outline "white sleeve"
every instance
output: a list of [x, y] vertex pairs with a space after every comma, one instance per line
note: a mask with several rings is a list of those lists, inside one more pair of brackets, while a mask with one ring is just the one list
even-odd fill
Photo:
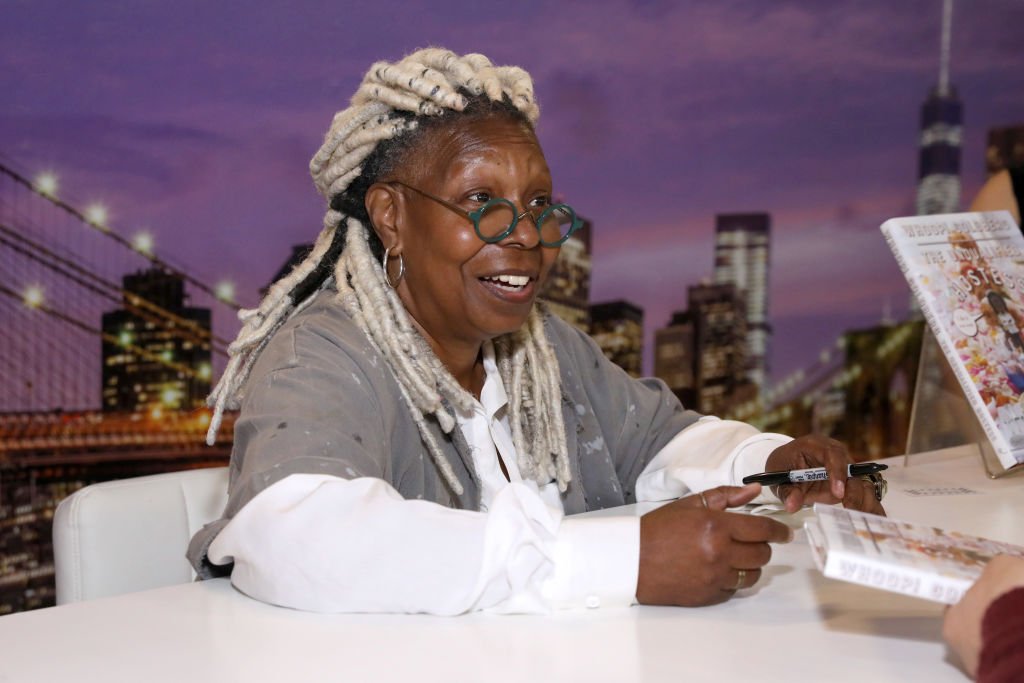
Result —
[[[722, 485], [741, 485], [742, 477], [763, 471], [768, 457], [775, 448], [791, 441], [790, 437], [777, 434], [760, 432], [754, 427], [745, 423], [706, 416], [681, 431], [655, 455], [638, 478], [636, 486], [637, 502], [668, 500]], [[766, 486], [754, 502], [779, 502]]]
[[212, 563], [235, 562], [230, 581], [242, 592], [269, 603], [318, 612], [397, 612], [451, 615], [477, 610], [511, 613], [544, 613], [554, 608], [630, 604], [634, 601], [639, 558], [639, 517], [568, 518], [545, 504], [534, 490], [521, 483], [511, 483], [496, 495], [487, 513], [452, 509], [430, 502], [405, 499], [385, 481], [373, 478], [342, 479], [326, 475], [294, 474], [272, 485], [249, 501], [216, 537], [208, 551]]

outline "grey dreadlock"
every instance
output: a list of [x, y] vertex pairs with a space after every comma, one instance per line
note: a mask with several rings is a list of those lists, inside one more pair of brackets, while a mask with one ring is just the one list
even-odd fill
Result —
[[[213, 445], [225, 409], [238, 409], [243, 386], [263, 347], [286, 320], [311, 302], [313, 295], [333, 278], [341, 305], [386, 359], [426, 446], [446, 482], [457, 495], [463, 492], [450, 464], [426, 425], [426, 415], [435, 418], [446, 434], [457, 424], [443, 401], [466, 410], [473, 401], [419, 335], [395, 291], [387, 285], [379, 260], [384, 248], [372, 230], [363, 204], [368, 187], [392, 168], [421, 131], [459, 111], [468, 116], [476, 109], [502, 113], [533, 125], [539, 116], [530, 76], [518, 67], [495, 67], [481, 54], [462, 55], [431, 47], [409, 55], [397, 63], [378, 62], [370, 68], [348, 107], [335, 115], [323, 145], [309, 164], [316, 187], [330, 202], [323, 229], [308, 256], [290, 274], [273, 285], [257, 309], [241, 310], [242, 331], [229, 347], [230, 362], [207, 401], [214, 410], [206, 441]], [[535, 309], [522, 329], [494, 340], [498, 368], [509, 395], [513, 441], [523, 476], [544, 483], [555, 479], [563, 492], [570, 480], [557, 360], [544, 333], [541, 314]]]

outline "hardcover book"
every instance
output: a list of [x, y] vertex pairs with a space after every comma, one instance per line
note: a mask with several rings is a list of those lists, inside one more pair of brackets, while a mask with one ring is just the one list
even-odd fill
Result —
[[979, 576], [985, 564], [996, 555], [1007, 554], [1024, 558], [1024, 547], [917, 524], [894, 520], [886, 517], [820, 504], [814, 504], [814, 517], [806, 522], [805, 526], [816, 564], [825, 576], [871, 587], [949, 604], [955, 604]]
[[1007, 469], [1024, 463], [1024, 334], [1024, 236], [1007, 211], [894, 218], [880, 226], [937, 341], [1002, 466]]

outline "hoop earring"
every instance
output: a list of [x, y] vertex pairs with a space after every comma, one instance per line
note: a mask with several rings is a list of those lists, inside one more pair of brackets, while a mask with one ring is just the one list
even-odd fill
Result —
[[392, 284], [388, 271], [388, 263], [390, 251], [390, 248], [386, 248], [382, 260], [382, 268], [385, 281], [389, 288], [394, 289], [396, 288], [398, 282], [400, 282], [405, 272], [404, 257], [399, 253], [399, 271], [396, 282]]

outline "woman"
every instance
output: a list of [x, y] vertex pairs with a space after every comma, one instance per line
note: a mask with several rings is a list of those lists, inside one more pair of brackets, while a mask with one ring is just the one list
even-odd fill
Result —
[[[330, 205], [323, 230], [308, 259], [272, 289], [257, 311], [247, 312], [231, 360], [213, 395], [213, 436], [224, 408], [239, 406], [226, 516], [196, 534], [188, 553], [201, 577], [227, 573], [240, 590], [267, 602], [319, 611], [387, 611], [455, 614], [471, 610], [534, 612], [564, 606], [648, 603], [698, 605], [721, 601], [756, 582], [775, 542], [789, 540], [789, 528], [771, 519], [725, 513], [759, 495], [759, 487], [724, 487], [755, 471], [817, 465], [829, 467], [832, 482], [782, 492], [791, 510], [812, 499], [880, 510], [863, 482], [845, 482], [846, 450], [833, 441], [809, 437], [794, 441], [684, 410], [662, 382], [633, 380], [605, 359], [592, 341], [534, 304], [561, 245], [578, 223], [570, 206], [552, 204], [552, 179], [532, 126], [539, 115], [528, 74], [516, 67], [494, 67], [485, 57], [428, 48], [393, 64], [373, 64], [348, 109], [337, 114], [310, 171]], [[663, 500], [718, 486], [644, 516], [579, 519], [563, 515], [643, 500]]]

